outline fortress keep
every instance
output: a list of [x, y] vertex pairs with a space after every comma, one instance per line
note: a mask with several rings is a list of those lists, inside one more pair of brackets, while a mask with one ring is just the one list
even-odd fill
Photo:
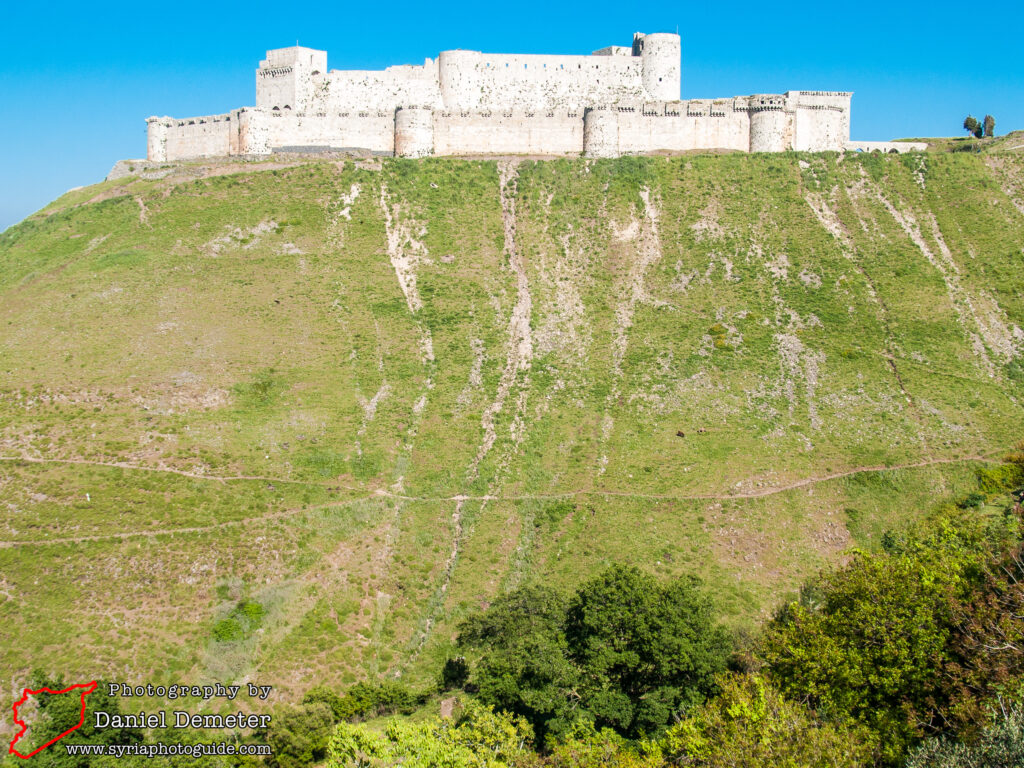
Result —
[[148, 160], [161, 161], [232, 155], [265, 155], [277, 151], [361, 150], [396, 156], [524, 154], [605, 157], [660, 151], [718, 149], [763, 152], [794, 150], [820, 151], [848, 149], [851, 92], [795, 91], [720, 99], [681, 100], [681, 46], [678, 34], [636, 34], [631, 46], [610, 46], [586, 55], [519, 55], [450, 50], [421, 65], [392, 66], [380, 71], [328, 71], [326, 52], [298, 46], [270, 51], [256, 71], [256, 104], [223, 114], [190, 118], [150, 117], [148, 121]]

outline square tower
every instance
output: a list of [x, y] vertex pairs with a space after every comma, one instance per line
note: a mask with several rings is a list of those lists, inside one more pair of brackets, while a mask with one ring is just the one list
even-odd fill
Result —
[[327, 73], [327, 52], [298, 46], [279, 49], [269, 50], [256, 73], [256, 106], [260, 108], [304, 112], [311, 101], [314, 82]]

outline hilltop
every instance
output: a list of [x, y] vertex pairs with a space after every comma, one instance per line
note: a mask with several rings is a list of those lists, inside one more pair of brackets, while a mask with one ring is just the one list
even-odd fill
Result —
[[1024, 151], [1024, 131], [1013, 131], [1004, 135], [980, 139], [970, 136], [919, 138], [898, 139], [897, 141], [916, 142], [927, 142], [929, 152], [972, 152], [989, 154], [994, 153], [1020, 152]]
[[263, 163], [207, 163], [157, 168], [74, 191], [0, 236], [0, 481], [6, 508], [0, 540], [1, 666], [18, 682], [39, 666], [76, 678], [258, 680], [293, 698], [316, 682], [426, 674], [449, 650], [455, 622], [510, 587], [534, 581], [569, 586], [612, 561], [636, 564], [659, 576], [693, 572], [705, 578], [733, 626], [751, 626], [788, 597], [808, 575], [925, 512], [934, 498], [974, 486], [976, 470], [1019, 440], [1024, 386], [1024, 160], [1019, 153], [900, 155], [777, 154], [534, 161], [273, 159]]

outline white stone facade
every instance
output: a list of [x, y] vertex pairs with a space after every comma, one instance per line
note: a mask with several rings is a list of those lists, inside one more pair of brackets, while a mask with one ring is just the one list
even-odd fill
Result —
[[269, 51], [256, 72], [256, 105], [213, 116], [188, 118], [152, 117], [148, 119], [148, 160], [163, 161], [232, 155], [262, 155], [285, 149], [360, 150], [400, 156], [522, 154], [605, 157], [661, 151], [724, 149], [758, 152], [843, 150], [849, 142], [850, 92], [799, 91], [715, 100], [681, 100], [681, 48], [678, 34], [635, 34], [632, 46], [610, 46], [585, 56], [487, 54], [474, 51], [445, 51], [421, 65], [392, 66], [380, 71], [327, 71], [327, 53], [299, 46]]

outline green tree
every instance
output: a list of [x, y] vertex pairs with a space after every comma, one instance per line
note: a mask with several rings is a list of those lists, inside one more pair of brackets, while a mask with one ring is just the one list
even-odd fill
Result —
[[446, 660], [440, 676], [440, 688], [443, 692], [464, 687], [469, 677], [469, 666], [464, 656], [457, 656]]
[[995, 121], [994, 116], [986, 115], [983, 121], [983, 131], [985, 137], [994, 137]]
[[796, 699], [805, 699], [830, 716], [857, 718], [869, 726], [883, 743], [884, 757], [891, 762], [898, 761], [911, 741], [922, 734], [919, 715], [932, 709], [939, 691], [935, 668], [947, 661], [950, 635], [950, 584], [941, 574], [923, 567], [922, 561], [911, 555], [893, 557], [858, 555], [847, 569], [825, 575], [816, 588], [821, 604], [793, 604], [768, 632], [765, 653], [773, 676], [784, 692]]
[[918, 739], [948, 729], [951, 716], [970, 722], [969, 707], [958, 713], [954, 710], [1013, 676], [1020, 667], [1011, 653], [995, 653], [988, 647], [999, 633], [1021, 634], [1003, 611], [1023, 604], [1016, 590], [1001, 587], [986, 575], [993, 573], [993, 554], [1005, 558], [1019, 542], [1020, 523], [1015, 514], [989, 516], [951, 506], [913, 530], [883, 535], [884, 553], [855, 553], [847, 567], [824, 574], [805, 588], [800, 601], [784, 608], [766, 630], [763, 654], [773, 680], [788, 697], [805, 701], [828, 717], [853, 717], [872, 729], [880, 743], [883, 758], [889, 765], [901, 762], [907, 748]]
[[982, 135], [983, 128], [977, 119], [970, 115], [965, 118], [963, 125], [964, 130], [968, 132], [968, 134], [973, 135], [980, 138]]
[[475, 650], [480, 658], [470, 678], [481, 700], [526, 717], [544, 742], [568, 729], [578, 718], [592, 720], [598, 728], [610, 728], [631, 739], [661, 731], [681, 708], [700, 703], [714, 688], [715, 677], [723, 670], [731, 647], [727, 633], [716, 624], [712, 605], [693, 579], [680, 579], [663, 584], [636, 568], [615, 565], [582, 586], [567, 603], [557, 592], [543, 587], [527, 587], [499, 598], [487, 611], [464, 622], [458, 639], [461, 646]]
[[566, 620], [566, 636], [570, 659], [580, 668], [582, 705], [600, 727], [610, 727], [630, 739], [660, 732], [681, 709], [701, 703], [715, 688], [715, 678], [724, 670], [731, 647], [729, 636], [716, 622], [712, 605], [693, 578], [680, 578], [664, 585], [635, 567], [613, 566], [584, 585], [570, 603]]
[[528, 586], [497, 598], [486, 611], [467, 620], [460, 626], [459, 645], [476, 651], [481, 657], [470, 678], [480, 700], [526, 718], [542, 741], [552, 729], [558, 731], [573, 721], [579, 701], [575, 691], [578, 679], [577, 670], [569, 663], [564, 632], [566, 600], [559, 592], [543, 586]]
[[948, 661], [936, 671], [943, 682], [943, 694], [939, 713], [946, 728], [968, 738], [974, 739], [989, 720], [990, 710], [1006, 686], [1024, 688], [1024, 586], [1024, 548], [1018, 545], [1002, 556], [997, 556], [983, 566], [965, 593], [957, 596], [951, 603], [953, 626]]

